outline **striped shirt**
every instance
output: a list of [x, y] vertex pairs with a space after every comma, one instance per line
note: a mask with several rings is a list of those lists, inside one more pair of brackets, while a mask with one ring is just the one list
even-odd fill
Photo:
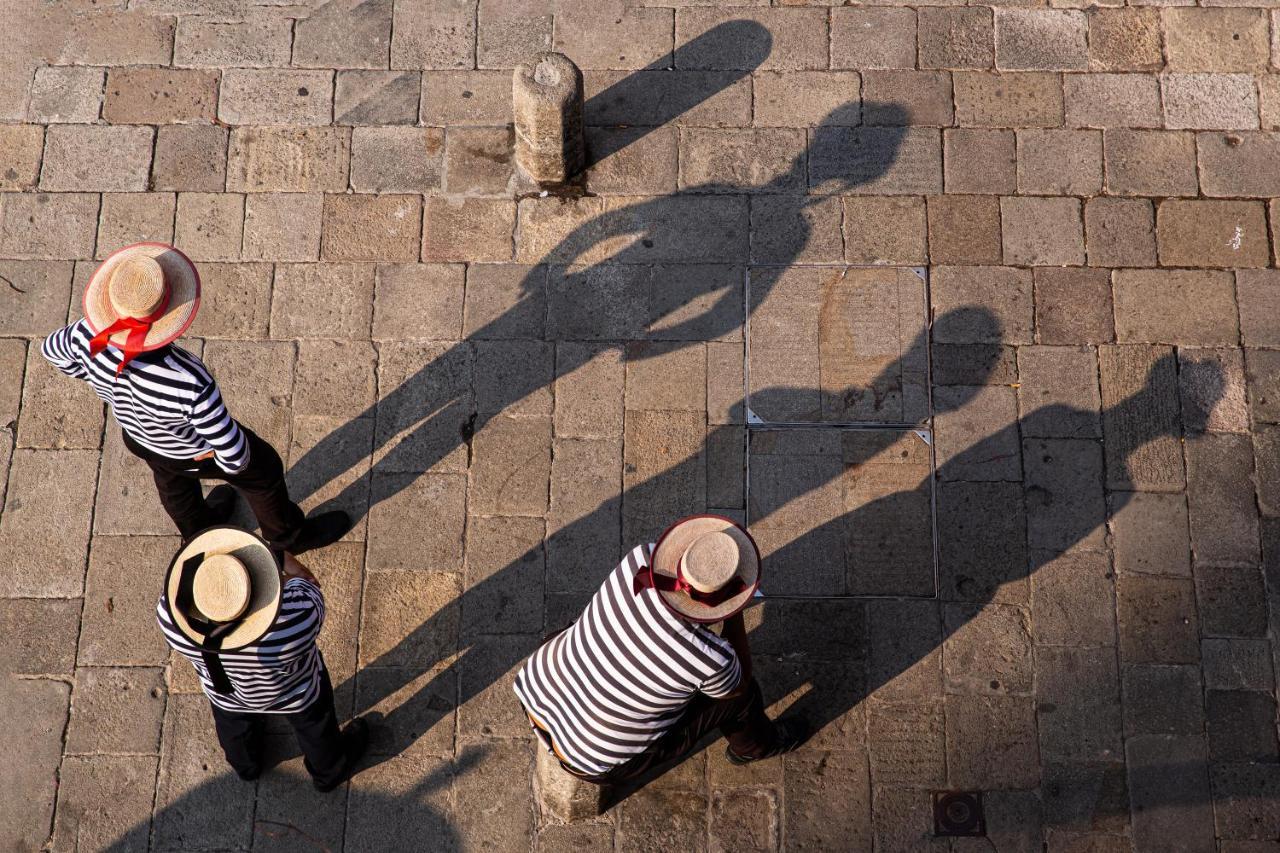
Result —
[[163, 457], [188, 460], [212, 450], [218, 467], [231, 475], [244, 470], [249, 460], [249, 446], [238, 423], [229, 415], [213, 377], [197, 357], [173, 344], [137, 355], [117, 377], [116, 373], [123, 351], [111, 345], [94, 356], [88, 351], [93, 332], [87, 321], [83, 319], [48, 336], [42, 347], [42, 355], [63, 374], [87, 381], [102, 400], [109, 404], [120, 427], [137, 443]]
[[740, 663], [731, 645], [704, 626], [682, 621], [666, 606], [653, 588], [634, 593], [633, 584], [637, 572], [647, 569], [653, 545], [635, 547], [608, 578], [573, 625], [539, 648], [516, 675], [514, 690], [526, 710], [547, 733], [557, 754], [578, 772], [597, 776], [637, 755], [677, 722], [686, 706], [698, 691], [716, 699], [731, 693], [741, 681]]
[[157, 610], [158, 623], [169, 645], [192, 662], [206, 694], [215, 707], [235, 712], [286, 713], [303, 710], [315, 700], [320, 689], [323, 661], [316, 643], [325, 615], [323, 596], [318, 586], [303, 578], [288, 578], [283, 586], [280, 611], [274, 624], [261, 639], [242, 648], [216, 653], [232, 687], [231, 694], [216, 693], [213, 679], [205, 665], [201, 648], [176, 627], [162, 595]]

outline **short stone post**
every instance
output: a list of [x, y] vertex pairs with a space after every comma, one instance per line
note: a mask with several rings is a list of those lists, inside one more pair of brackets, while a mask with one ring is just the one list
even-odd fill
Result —
[[561, 823], [567, 823], [596, 817], [602, 813], [607, 794], [606, 788], [583, 780], [567, 772], [540, 741], [534, 744], [537, 756], [536, 761], [537, 794], [543, 815]]
[[516, 66], [513, 76], [513, 105], [515, 129], [515, 156], [518, 167], [531, 179], [541, 185], [562, 184], [578, 174], [586, 164], [583, 125], [583, 86], [581, 72], [569, 58], [557, 52], [539, 53], [531, 62]]

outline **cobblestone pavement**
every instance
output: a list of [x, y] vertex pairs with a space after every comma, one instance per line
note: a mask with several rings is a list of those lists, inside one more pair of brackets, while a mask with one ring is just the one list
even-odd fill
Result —
[[[0, 100], [0, 587], [4, 850], [745, 850], [1280, 851], [1275, 632], [1280, 626], [1280, 133], [1280, 13], [1247, 0], [1079, 8], [971, 5], [722, 7], [678, 0], [333, 0], [4, 0]], [[315, 795], [282, 728], [272, 738], [283, 763], [252, 785], [226, 771], [189, 666], [171, 663], [150, 615], [175, 538], [143, 469], [94, 398], [41, 361], [38, 340], [79, 313], [79, 294], [97, 262], [117, 246], [142, 239], [174, 241], [200, 264], [206, 298], [189, 342], [215, 370], [233, 411], [285, 454], [305, 507], [346, 506], [361, 520], [347, 540], [311, 556], [331, 607], [322, 643], [343, 711], [384, 715], [368, 769], [335, 795]], [[709, 509], [748, 518], [768, 555], [766, 601], [751, 612], [758, 671], [770, 700], [823, 726], [799, 753], [743, 770], [712, 745], [589, 823], [556, 826], [538, 813], [531, 741], [509, 688], [512, 671], [546, 631], [564, 625], [627, 548], [681, 514]], [[519, 197], [511, 180], [510, 67], [547, 47], [565, 51], [585, 69], [590, 166], [583, 197]], [[988, 839], [934, 839], [931, 790], [983, 791]]]

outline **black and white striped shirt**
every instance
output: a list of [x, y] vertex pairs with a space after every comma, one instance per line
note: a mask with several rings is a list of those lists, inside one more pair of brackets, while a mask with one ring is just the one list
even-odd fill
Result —
[[88, 349], [94, 332], [83, 319], [48, 336], [42, 347], [42, 355], [62, 373], [89, 382], [98, 396], [109, 404], [120, 427], [137, 443], [159, 455], [174, 459], [191, 459], [212, 450], [219, 469], [232, 474], [242, 471], [249, 461], [249, 446], [237, 422], [229, 415], [213, 377], [198, 358], [174, 344], [137, 355], [118, 377], [115, 373], [123, 352], [110, 346], [93, 356]]
[[285, 713], [303, 710], [315, 700], [320, 688], [323, 662], [316, 643], [325, 615], [323, 596], [318, 586], [303, 578], [288, 578], [283, 586], [280, 612], [270, 630], [258, 641], [236, 650], [216, 652], [232, 686], [230, 694], [216, 693], [213, 680], [204, 663], [201, 649], [176, 627], [162, 595], [157, 610], [157, 620], [169, 645], [192, 662], [206, 694], [214, 705], [225, 710], [238, 712]]
[[539, 648], [517, 673], [514, 689], [520, 701], [550, 736], [554, 748], [572, 768], [589, 775], [599, 775], [637, 755], [675, 724], [689, 701], [699, 692], [718, 699], [734, 691], [742, 677], [739, 662], [731, 644], [703, 626], [683, 621], [669, 610], [652, 588], [634, 593], [634, 577], [648, 566], [653, 545], [635, 547], [609, 576], [575, 624]]

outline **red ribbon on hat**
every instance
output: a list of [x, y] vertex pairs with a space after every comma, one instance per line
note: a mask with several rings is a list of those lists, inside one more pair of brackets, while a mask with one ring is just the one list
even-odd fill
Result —
[[683, 576], [681, 568], [677, 566], [675, 577], [660, 575], [653, 571], [651, 567], [642, 570], [635, 575], [632, 592], [637, 595], [645, 589], [655, 589], [665, 592], [682, 592], [698, 603], [712, 607], [720, 605], [741, 593], [748, 586], [738, 574], [730, 581], [720, 588], [711, 592], [703, 592], [691, 586]]
[[144, 350], [145, 340], [153, 323], [160, 319], [169, 308], [171, 290], [166, 286], [161, 304], [153, 313], [141, 318], [121, 316], [97, 334], [91, 339], [89, 347], [90, 355], [95, 356], [107, 348], [112, 336], [122, 331], [129, 331], [123, 349], [123, 356], [115, 372], [118, 377], [127, 364]]

